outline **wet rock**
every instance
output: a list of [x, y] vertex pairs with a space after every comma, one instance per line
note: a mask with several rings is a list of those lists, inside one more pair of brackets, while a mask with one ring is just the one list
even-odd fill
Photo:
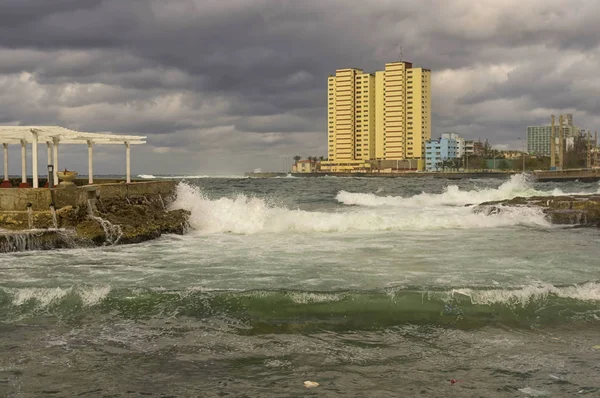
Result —
[[[133, 198], [117, 198], [91, 202], [85, 206], [66, 206], [56, 210], [56, 225], [62, 232], [43, 234], [33, 240], [28, 235], [21, 239], [21, 235], [28, 227], [27, 212], [0, 213], [0, 229], [11, 230], [0, 241], [0, 251], [11, 251], [56, 248], [138, 243], [157, 238], [164, 234], [183, 234], [187, 231], [190, 212], [182, 209], [169, 211], [162, 197], [149, 195], [145, 197]], [[51, 229], [55, 226], [51, 211], [33, 212], [34, 227], [38, 229]]]
[[600, 227], [600, 195], [576, 195], [533, 197], [518, 197], [506, 200], [487, 202], [480, 204], [473, 209], [474, 212], [489, 215], [501, 213], [506, 208], [523, 206], [528, 207], [536, 207], [541, 208], [550, 222], [554, 224], [563, 225], [572, 225], [594, 227]]
[[77, 222], [76, 227], [78, 236], [96, 244], [108, 243], [113, 244], [125, 244], [138, 243], [157, 238], [164, 234], [184, 234], [190, 213], [185, 210], [166, 210], [160, 202], [153, 202], [147, 199], [143, 201], [132, 201], [112, 200], [98, 205], [96, 210], [84, 216], [71, 213], [71, 217]]

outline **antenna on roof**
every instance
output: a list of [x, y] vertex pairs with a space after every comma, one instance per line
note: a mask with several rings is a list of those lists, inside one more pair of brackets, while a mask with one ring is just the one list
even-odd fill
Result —
[[400, 44], [399, 60], [401, 62], [402, 62], [403, 54], [403, 46], [401, 45]]

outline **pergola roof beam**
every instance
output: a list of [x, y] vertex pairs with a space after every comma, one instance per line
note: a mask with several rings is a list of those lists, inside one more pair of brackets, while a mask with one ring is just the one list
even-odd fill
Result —
[[[48, 143], [48, 159], [52, 151], [52, 163], [54, 167], [54, 181], [57, 181], [58, 161], [58, 144], [88, 145], [88, 160], [89, 184], [93, 183], [93, 164], [93, 145], [125, 145], [126, 151], [126, 181], [130, 183], [130, 145], [145, 144], [147, 136], [121, 135], [104, 132], [80, 132], [57, 126], [0, 126], [0, 144], [21, 144], [22, 160], [22, 186], [26, 186], [26, 144], [32, 144], [32, 168], [34, 189], [38, 184], [38, 170], [37, 145], [44, 142]], [[5, 176], [8, 172], [7, 151], [5, 147]]]

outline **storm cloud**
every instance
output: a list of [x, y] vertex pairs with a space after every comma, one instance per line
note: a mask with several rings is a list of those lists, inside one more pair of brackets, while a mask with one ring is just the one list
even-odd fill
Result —
[[[108, 131], [148, 135], [148, 146], [134, 149], [133, 170], [135, 174], [148, 173], [236, 174], [256, 168], [281, 170], [292, 156], [326, 155], [326, 78], [338, 68], [357, 67], [369, 72], [382, 68], [385, 63], [401, 58], [432, 70], [433, 135], [455, 130], [467, 137], [485, 139], [504, 147], [521, 147], [517, 137], [524, 137], [526, 126], [548, 122], [550, 114], [573, 113], [578, 126], [595, 131], [600, 125], [598, 94], [600, 90], [600, 2], [589, 0], [471, 1], [461, 0], [408, 2], [376, 0], [367, 3], [351, 0], [194, 0], [3, 0], [0, 4], [0, 124], [55, 124], [86, 131]], [[123, 173], [123, 151], [112, 147], [98, 151], [95, 168], [102, 173]], [[74, 147], [65, 151], [64, 165], [85, 170], [85, 149]], [[18, 160], [14, 155], [10, 162], [17, 168]]]

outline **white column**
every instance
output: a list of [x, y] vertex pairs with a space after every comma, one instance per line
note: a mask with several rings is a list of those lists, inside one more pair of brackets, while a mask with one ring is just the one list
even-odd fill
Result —
[[[52, 141], [46, 141], [47, 147], [47, 166], [53, 164], [52, 161], [52, 153], [53, 145]], [[54, 187], [50, 186], [51, 177], [48, 173], [48, 177], [47, 181], [49, 189]], [[47, 169], [48, 171], [48, 166]]]
[[58, 176], [57, 174], [59, 170], [58, 161], [58, 152], [59, 138], [53, 138], [53, 159], [52, 159], [54, 167], [54, 175], [53, 180], [55, 185], [58, 185], [59, 181], [58, 180]]
[[131, 171], [130, 166], [131, 166], [130, 162], [131, 158], [130, 144], [127, 140], [127, 142], [125, 142], [126, 152], [126, 182], [129, 183], [131, 182]]
[[51, 141], [48, 141], [46, 142], [47, 146], [47, 165], [51, 165], [52, 163], [52, 153], [53, 145]]
[[25, 140], [21, 140], [21, 154], [22, 158], [21, 162], [22, 170], [22, 183], [27, 183], [26, 166], [26, 142]]
[[4, 143], [3, 145], [4, 155], [4, 181], [8, 181], [9, 176], [8, 167], [8, 144]]
[[88, 148], [88, 182], [89, 184], [93, 184], [93, 143], [91, 140], [87, 140]]
[[33, 184], [33, 188], [38, 188], [38, 136], [37, 132], [32, 131], [32, 170]]

